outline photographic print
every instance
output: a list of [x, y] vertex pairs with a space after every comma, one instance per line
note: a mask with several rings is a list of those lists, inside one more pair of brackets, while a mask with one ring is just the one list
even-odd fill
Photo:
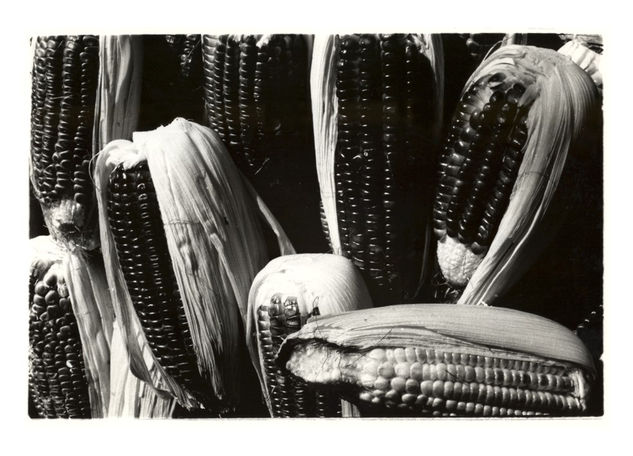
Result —
[[602, 36], [562, 33], [457, 33], [209, 35], [82, 35], [34, 36], [31, 40], [30, 234], [28, 415], [32, 418], [454, 418], [597, 417], [603, 415], [603, 201]]

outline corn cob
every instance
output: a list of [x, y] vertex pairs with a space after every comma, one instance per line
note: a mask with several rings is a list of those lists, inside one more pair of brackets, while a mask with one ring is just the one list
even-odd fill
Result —
[[139, 122], [139, 131], [152, 130], [162, 125], [167, 125], [177, 117], [182, 117], [194, 122], [201, 123], [204, 118], [204, 103], [202, 83], [201, 35], [142, 35], [143, 49], [143, 81], [142, 98]]
[[[312, 37], [301, 35], [203, 35], [204, 85], [207, 123], [222, 139], [239, 168], [246, 176], [285, 228], [298, 251], [315, 252], [327, 250], [318, 226], [319, 209], [318, 184], [315, 169], [308, 80]], [[298, 210], [303, 214], [297, 218]]]
[[551, 234], [555, 227], [552, 215], [557, 215], [562, 204], [557, 190], [562, 176], [569, 180], [569, 174], [562, 174], [565, 164], [571, 170], [583, 140], [595, 118], [597, 103], [597, 88], [580, 68], [555, 51], [525, 46], [504, 46], [483, 63], [467, 83], [459, 106], [454, 117], [440, 162], [438, 187], [433, 210], [433, 223], [437, 241], [437, 259], [446, 288], [440, 287], [441, 298], [455, 299], [468, 286], [459, 301], [463, 303], [490, 303], [516, 279], [536, 250], [527, 248], [544, 242], [543, 232]]
[[301, 35], [270, 35], [266, 36], [246, 35], [203, 35], [203, 45], [205, 102], [209, 125], [217, 132], [243, 171], [251, 175], [260, 171], [269, 159], [278, 166], [277, 161], [298, 147], [305, 148], [307, 134], [309, 130], [309, 108], [307, 82], [308, 61], [309, 53], [307, 38]]
[[427, 227], [430, 204], [430, 174], [434, 168], [434, 155], [441, 123], [443, 80], [442, 52], [439, 37], [418, 35], [348, 35], [344, 36], [316, 37], [311, 79], [316, 154], [322, 200], [333, 252], [350, 258], [363, 274], [374, 300], [385, 304], [412, 299], [419, 291], [425, 271], [428, 234]]
[[474, 306], [409, 305], [354, 311], [309, 322], [298, 332], [288, 337], [280, 350], [277, 362], [305, 381], [333, 389], [358, 405], [364, 415], [384, 412], [440, 416], [501, 416], [578, 415], [586, 410], [590, 384], [595, 373], [590, 354], [579, 340], [566, 328], [541, 317], [509, 309]]
[[52, 36], [36, 38], [32, 75], [31, 119], [31, 177], [35, 194], [42, 205], [49, 228], [53, 236], [90, 249], [95, 247], [93, 220], [96, 213], [89, 173], [89, 162], [92, 156], [92, 134], [96, 91], [99, 67], [99, 39], [91, 35], [77, 36]]
[[86, 259], [65, 253], [47, 235], [30, 240], [33, 255], [29, 285], [29, 390], [38, 416], [49, 418], [79, 418], [102, 417], [107, 412], [109, 391], [109, 346], [112, 323], [112, 315], [108, 312], [107, 289], [98, 258]]
[[[178, 118], [171, 125], [146, 133], [135, 133], [134, 142], [118, 141], [109, 144], [99, 156], [95, 178], [101, 191], [98, 196], [102, 231], [101, 239], [117, 316], [120, 320], [131, 361], [132, 372], [158, 389], [171, 394], [186, 409], [205, 408], [222, 414], [233, 410], [238, 402], [238, 378], [247, 376], [249, 372], [241, 369], [240, 335], [243, 331], [239, 316], [245, 319], [248, 289], [252, 279], [269, 257], [256, 211], [255, 194], [245, 185], [217, 136], [208, 129]], [[285, 240], [284, 232], [269, 218], [274, 230]], [[287, 245], [281, 248], [282, 252], [292, 248]]]
[[[134, 39], [126, 36], [102, 37], [84, 35], [39, 37], [34, 40], [34, 57], [32, 75], [31, 144], [31, 180], [34, 193], [41, 205], [46, 223], [52, 236], [71, 250], [78, 248], [90, 250], [97, 246], [98, 232], [96, 225], [96, 204], [89, 166], [99, 139], [103, 137], [105, 124], [109, 122], [118, 126], [108, 140], [126, 137], [135, 126], [139, 92], [135, 88], [138, 84], [140, 73], [134, 70], [134, 60], [139, 58], [138, 50], [134, 50]], [[123, 118], [116, 112], [105, 120], [101, 111], [116, 101], [117, 105], [129, 107]]]
[[323, 254], [303, 254], [279, 257], [271, 261], [255, 278], [249, 296], [249, 326], [247, 332], [257, 338], [251, 345], [257, 349], [256, 361], [258, 365], [263, 388], [271, 415], [275, 417], [341, 416], [341, 407], [338, 398], [325, 392], [307, 388], [304, 382], [284, 375], [274, 364], [274, 358], [281, 344], [289, 334], [296, 332], [310, 316], [328, 315], [370, 306], [371, 300], [362, 278], [350, 261], [338, 256]]
[[441, 34], [444, 49], [445, 63], [444, 120], [443, 118], [444, 131], [450, 126], [452, 116], [459, 103], [461, 93], [465, 83], [474, 71], [486, 57], [500, 47], [511, 44], [527, 44], [527, 35], [520, 34], [487, 33], [477, 34], [459, 33], [461, 34]]

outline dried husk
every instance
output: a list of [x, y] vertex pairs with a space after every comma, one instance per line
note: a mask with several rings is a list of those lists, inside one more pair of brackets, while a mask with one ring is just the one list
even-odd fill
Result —
[[603, 79], [601, 70], [602, 58], [601, 52], [594, 50], [598, 45], [600, 50], [603, 47], [601, 37], [579, 35], [575, 35], [572, 39], [563, 45], [558, 51], [562, 54], [568, 56], [571, 60], [588, 73], [596, 85], [601, 95], [603, 88]]

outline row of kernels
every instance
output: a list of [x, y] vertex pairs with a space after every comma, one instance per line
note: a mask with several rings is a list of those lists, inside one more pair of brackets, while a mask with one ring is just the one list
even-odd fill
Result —
[[473, 382], [489, 385], [522, 388], [526, 388], [556, 392], [568, 392], [573, 390], [574, 386], [571, 377], [549, 374], [541, 374], [534, 372], [525, 372], [509, 369], [476, 367], [441, 363], [436, 364], [422, 363], [397, 362], [395, 365], [388, 361], [381, 362], [371, 359], [363, 364], [360, 379], [362, 385], [366, 388], [373, 388], [384, 389], [394, 380], [403, 390], [408, 382], [411, 388], [416, 388], [411, 380], [416, 382], [433, 381], [446, 381], [451, 380], [469, 383]]
[[558, 375], [563, 374], [566, 368], [552, 363], [505, 358], [500, 356], [488, 356], [464, 353], [453, 353], [445, 351], [415, 347], [408, 347], [404, 348], [374, 348], [367, 354], [368, 358], [378, 362], [388, 361], [393, 364], [402, 363], [416, 363], [414, 362], [433, 364], [457, 365], [486, 368], [512, 369], [522, 371]]

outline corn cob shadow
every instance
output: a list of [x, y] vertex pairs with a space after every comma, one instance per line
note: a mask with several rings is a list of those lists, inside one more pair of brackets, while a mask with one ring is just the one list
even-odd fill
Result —
[[238, 167], [248, 179], [285, 228], [298, 252], [325, 252], [327, 248], [318, 226], [319, 214], [318, 185], [315, 172], [314, 151], [308, 82], [312, 39], [309, 35], [203, 35], [203, 44], [205, 104], [207, 123], [222, 139]]
[[585, 413], [595, 370], [590, 354], [579, 339], [562, 326], [540, 317], [508, 309], [471, 306], [425, 305], [411, 305], [353, 311], [309, 322], [298, 332], [288, 337], [280, 349], [277, 360], [279, 366], [306, 381], [334, 391], [356, 404], [365, 416], [494, 416], [503, 417], [577, 415]]

